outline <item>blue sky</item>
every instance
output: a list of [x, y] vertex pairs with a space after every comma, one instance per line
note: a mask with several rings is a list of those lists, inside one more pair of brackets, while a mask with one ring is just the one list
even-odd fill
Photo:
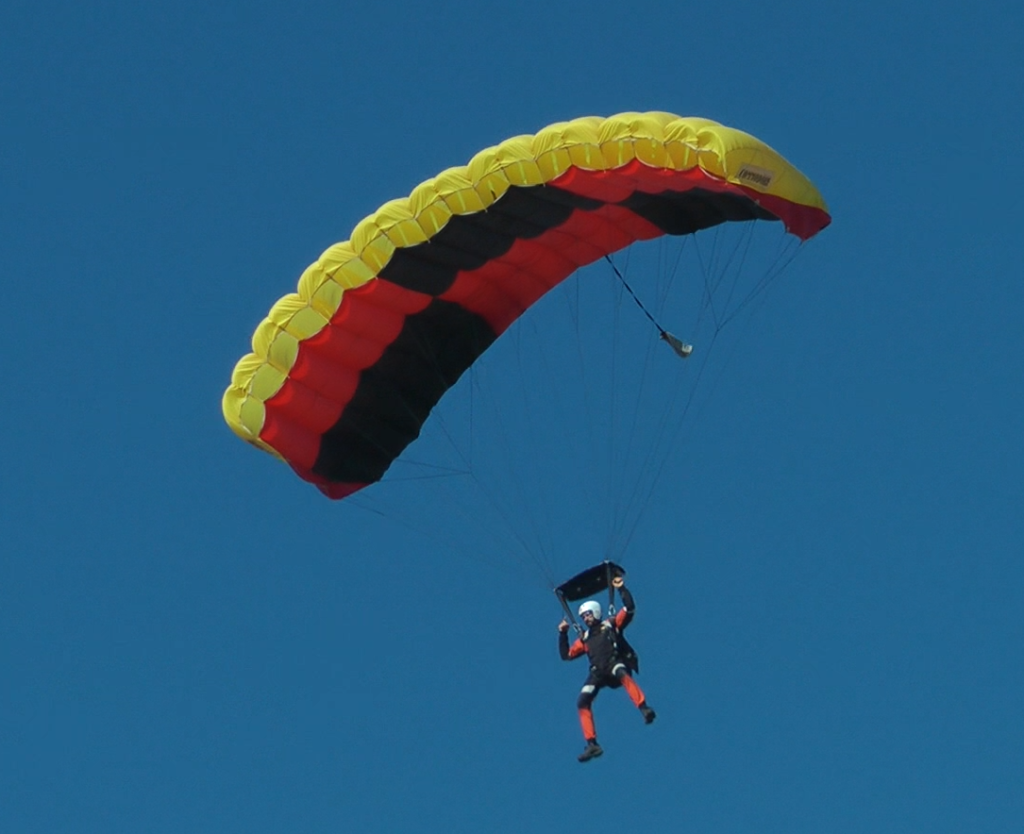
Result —
[[[1024, 14], [1018, 4], [645, 3], [372, 4], [12, 3], [0, 9], [0, 274], [6, 299], [0, 507], [0, 829], [12, 832], [544, 832], [605, 825], [655, 832], [1019, 831], [1024, 823], [1024, 484], [1021, 211], [1022, 169], [1012, 152], [1024, 130]], [[536, 564], [494, 544], [491, 526], [457, 518], [441, 489], [394, 486], [416, 513], [380, 514], [326, 500], [279, 464], [236, 440], [220, 418], [219, 397], [257, 322], [316, 256], [379, 205], [488, 145], [569, 117], [649, 109], [705, 116], [758, 135], [810, 175], [828, 199], [835, 223], [801, 252], [757, 312], [699, 412], [684, 430], [623, 560], [640, 608], [632, 632], [658, 722], [645, 728], [621, 692], [603, 693], [594, 707], [605, 757], [581, 769], [574, 699], [586, 670], [556, 659], [557, 607]], [[574, 491], [565, 490], [547, 534], [544, 570], [566, 577], [604, 555]], [[539, 450], [524, 463], [534, 473], [552, 464]], [[556, 334], [547, 355], [576, 350]]]

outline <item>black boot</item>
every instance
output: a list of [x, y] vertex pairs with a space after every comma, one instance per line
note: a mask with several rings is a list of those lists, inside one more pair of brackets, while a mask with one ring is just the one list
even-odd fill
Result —
[[578, 757], [578, 761], [582, 763], [594, 758], [601, 756], [603, 754], [603, 750], [598, 744], [595, 738], [587, 741], [587, 744], [584, 750]]
[[639, 708], [646, 724], [650, 724], [656, 719], [656, 712], [645, 703], [644, 702]]

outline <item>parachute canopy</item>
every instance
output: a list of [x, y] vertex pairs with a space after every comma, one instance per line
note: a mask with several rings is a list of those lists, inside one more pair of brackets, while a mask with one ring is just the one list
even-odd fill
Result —
[[665, 235], [684, 235], [731, 221], [778, 220], [801, 241], [813, 236], [831, 222], [826, 205], [814, 185], [775, 151], [748, 134], [702, 119], [652, 112], [581, 118], [554, 124], [533, 135], [516, 136], [476, 154], [466, 166], [449, 169], [416, 187], [408, 197], [388, 202], [356, 226], [349, 240], [332, 246], [301, 275], [297, 292], [279, 299], [253, 336], [253, 352], [239, 360], [222, 401], [225, 420], [240, 437], [282, 459], [331, 498], [343, 498], [380, 479], [418, 433], [441, 396], [504, 331], [538, 299], [579, 268], [635, 242]]

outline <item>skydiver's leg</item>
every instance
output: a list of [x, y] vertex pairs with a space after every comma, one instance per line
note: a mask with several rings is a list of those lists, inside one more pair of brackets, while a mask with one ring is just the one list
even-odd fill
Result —
[[617, 664], [613, 670], [613, 674], [617, 680], [621, 683], [634, 705], [639, 709], [643, 716], [646, 723], [650, 723], [654, 721], [655, 717], [654, 711], [646, 704], [646, 700], [644, 694], [638, 685], [628, 673], [624, 664]]
[[603, 751], [596, 739], [596, 733], [591, 706], [602, 684], [592, 673], [587, 679], [581, 691], [577, 701], [577, 707], [582, 731], [586, 741], [585, 749], [578, 757], [579, 762], [585, 762], [602, 755]]
[[592, 675], [588, 677], [580, 692], [577, 702], [577, 707], [581, 728], [586, 742], [596, 741], [596, 731], [591, 707], [600, 687]]

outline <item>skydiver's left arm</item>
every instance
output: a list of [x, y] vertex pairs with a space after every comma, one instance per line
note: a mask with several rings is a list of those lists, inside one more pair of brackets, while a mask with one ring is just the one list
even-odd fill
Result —
[[616, 613], [615, 620], [615, 624], [620, 630], [630, 623], [633, 618], [635, 611], [635, 605], [633, 597], [631, 593], [623, 584], [618, 588], [622, 603], [622, 608]]

